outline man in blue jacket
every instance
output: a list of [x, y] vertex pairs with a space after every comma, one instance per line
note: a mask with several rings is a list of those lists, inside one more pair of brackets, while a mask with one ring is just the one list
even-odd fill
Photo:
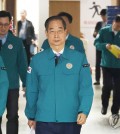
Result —
[[[6, 105], [8, 92], [8, 88], [9, 84], [7, 75], [6, 68], [5, 67], [2, 59], [0, 55], [0, 124], [1, 124], [3, 112], [4, 112]], [[2, 134], [2, 131], [0, 126], [0, 134]]]
[[[63, 18], [66, 23], [66, 29], [67, 27], [66, 36], [66, 43], [65, 44], [68, 48], [76, 50], [84, 53], [85, 51], [83, 44], [83, 43], [80, 39], [76, 37], [71, 34], [70, 33], [70, 26], [72, 23], [73, 19], [72, 15], [66, 12], [61, 12], [57, 15]], [[44, 50], [50, 47], [47, 39], [43, 42], [42, 46], [42, 50], [43, 48]]]
[[88, 62], [87, 62], [85, 54], [68, 48], [65, 46], [66, 30], [66, 23], [61, 17], [57, 16], [53, 16], [48, 18], [45, 23], [46, 33], [50, 47], [44, 51], [41, 52], [33, 57], [29, 69], [28, 67], [26, 96], [27, 102], [25, 112], [28, 119], [28, 124], [30, 127], [34, 127], [36, 121], [36, 126], [35, 128], [36, 134], [55, 134], [53, 133], [62, 134], [80, 134], [81, 127], [86, 121], [86, 119], [90, 111], [92, 103], [93, 97], [93, 91], [92, 84], [91, 75]]
[[[101, 71], [100, 63], [101, 61], [101, 51], [96, 49], [96, 59], [95, 74], [95, 78], [96, 82], [95, 80], [94, 85], [100, 85]], [[95, 27], [94, 34], [93, 32], [93, 37], [96, 38], [96, 37], [99, 32], [101, 28], [105, 27], [107, 23], [107, 20], [106, 9], [102, 9], [100, 13], [102, 21], [97, 22], [97, 23]]]
[[117, 59], [109, 50], [111, 49], [111, 45], [118, 45], [116, 46], [120, 47], [120, 15], [117, 15], [114, 20], [112, 25], [105, 27], [101, 29], [98, 36], [95, 41], [95, 45], [98, 50], [102, 51], [102, 55], [101, 64], [103, 72], [103, 80], [102, 97], [101, 95], [102, 101], [102, 108], [101, 112], [104, 116], [107, 112], [108, 107], [109, 103], [109, 100], [112, 88], [113, 90], [113, 100], [111, 109], [112, 117], [110, 122], [113, 122], [111, 123], [110, 123], [114, 128], [118, 122], [119, 118], [120, 100], [120, 54]]
[[0, 39], [2, 42], [0, 54], [7, 69], [7, 73], [9, 82], [9, 88], [8, 92], [7, 105], [6, 104], [7, 110], [7, 119], [8, 119], [6, 128], [7, 134], [18, 134], [18, 125], [19, 127], [18, 118], [18, 109], [19, 91], [19, 83], [20, 77], [23, 84], [23, 87], [25, 87], [26, 81], [27, 64], [27, 60], [25, 50], [24, 46], [23, 48], [22, 40], [15, 36], [9, 32], [9, 28], [11, 20], [11, 16], [9, 12], [5, 11], [0, 11]]

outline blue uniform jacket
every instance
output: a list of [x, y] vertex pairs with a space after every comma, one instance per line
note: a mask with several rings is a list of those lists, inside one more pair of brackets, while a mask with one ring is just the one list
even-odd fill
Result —
[[36, 121], [51, 122], [76, 122], [78, 113], [81, 112], [87, 115], [88, 115], [92, 104], [93, 96], [93, 92], [91, 76], [89, 65], [86, 59], [86, 58], [85, 54], [79, 52], [68, 48], [65, 48], [63, 53], [60, 57], [59, 62], [57, 66], [55, 66], [55, 57], [53, 52], [51, 48], [50, 48], [39, 53], [34, 56], [28, 69], [27, 78], [27, 86], [26, 95], [27, 101], [25, 113], [28, 119], [31, 118], [35, 118]]
[[[67, 47], [71, 49], [77, 50], [77, 51], [85, 53], [84, 46], [83, 47], [83, 42], [78, 38], [70, 34], [69, 34], [65, 44], [66, 46]], [[41, 48], [45, 50], [50, 47], [47, 39], [43, 42], [43, 43]]]
[[8, 32], [7, 38], [5, 44], [4, 43], [0, 52], [2, 58], [6, 68], [7, 68], [7, 72], [9, 81], [9, 89], [18, 89], [19, 87], [19, 78], [21, 78], [22, 83], [23, 81], [23, 85], [24, 87], [26, 83], [26, 79], [27, 65], [27, 60], [26, 56], [25, 49], [23, 46], [22, 40]]
[[99, 35], [96, 39], [95, 41], [95, 45], [98, 50], [102, 51], [102, 53], [101, 66], [111, 68], [120, 68], [120, 59], [118, 59], [110, 52], [108, 52], [110, 51], [106, 49], [106, 45], [109, 44], [118, 45], [116, 46], [120, 47], [120, 32], [118, 32], [115, 36], [114, 33], [112, 31], [112, 26], [109, 26], [102, 28], [99, 33]]
[[2, 60], [1, 55], [0, 57], [0, 118], [2, 116], [6, 106], [7, 96], [8, 92], [8, 88], [9, 84], [7, 74], [6, 69]]

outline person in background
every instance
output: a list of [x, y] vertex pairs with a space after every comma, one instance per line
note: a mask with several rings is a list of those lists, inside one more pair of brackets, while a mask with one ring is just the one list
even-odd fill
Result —
[[102, 67], [103, 75], [103, 79], [102, 96], [101, 95], [102, 103], [102, 108], [101, 112], [103, 115], [107, 114], [108, 104], [109, 106], [109, 100], [112, 88], [113, 90], [113, 98], [111, 110], [112, 115], [110, 119], [110, 125], [113, 127], [115, 127], [117, 124], [119, 120], [119, 116], [120, 102], [120, 54], [117, 59], [109, 50], [111, 49], [111, 45], [118, 45], [116, 46], [120, 47], [120, 15], [117, 15], [114, 20], [112, 24], [113, 25], [107, 26], [105, 27], [100, 30], [99, 34], [96, 39], [95, 42], [96, 49], [102, 51], [101, 65]]
[[[96, 82], [95, 80], [94, 85], [100, 85], [101, 70], [100, 64], [101, 60], [101, 51], [96, 49], [96, 61], [95, 74], [95, 78]], [[95, 39], [99, 31], [102, 27], [106, 26], [107, 22], [107, 20], [106, 9], [102, 9], [100, 13], [102, 20], [102, 21], [97, 22], [96, 26], [95, 27], [94, 34], [93, 32], [93, 36]]]
[[46, 34], [50, 47], [36, 55], [32, 58], [30, 66], [27, 72], [27, 82], [26, 97], [27, 101], [26, 106], [25, 113], [28, 119], [28, 124], [30, 127], [34, 127], [36, 122], [36, 126], [35, 128], [36, 134], [80, 134], [81, 126], [85, 123], [91, 108], [93, 97], [93, 91], [92, 84], [91, 75], [88, 62], [84, 53], [69, 49], [65, 44], [66, 38], [66, 24], [64, 20], [59, 16], [52, 16], [46, 20], [45, 25], [46, 30]]
[[[66, 12], [61, 12], [58, 14], [57, 15], [63, 18], [66, 23], [67, 32], [66, 33], [66, 46], [71, 49], [74, 49], [81, 52], [85, 53], [85, 52], [82, 40], [80, 40], [80, 39], [76, 37], [71, 34], [70, 33], [70, 26], [72, 23], [73, 19], [72, 15]], [[50, 47], [47, 39], [43, 42], [42, 46], [42, 50], [43, 48], [44, 50]]]
[[[70, 48], [71, 49], [75, 49], [75, 50], [80, 52], [85, 53], [85, 45], [83, 43], [82, 39], [76, 38], [78, 37], [74, 36], [71, 34], [70, 33], [71, 26], [73, 19], [72, 15], [66, 12], [61, 12], [57, 14], [59, 16], [63, 18], [66, 24], [67, 33], [66, 36], [67, 34], [66, 39], [66, 46]], [[92, 70], [90, 66], [91, 75], [92, 74]], [[79, 37], [81, 38], [81, 36]]]
[[28, 64], [29, 65], [31, 57], [30, 48], [31, 44], [34, 44], [35, 46], [36, 35], [35, 37], [34, 27], [31, 21], [30, 21], [25, 17], [27, 17], [27, 13], [26, 10], [22, 10], [21, 13], [21, 19], [22, 20], [18, 21], [18, 36], [23, 40], [23, 44], [24, 44], [27, 56]]
[[7, 73], [9, 82], [8, 92], [6, 108], [7, 108], [7, 116], [6, 114], [7, 119], [6, 134], [18, 134], [18, 125], [19, 127], [18, 118], [18, 109], [19, 91], [19, 83], [20, 77], [22, 82], [23, 87], [24, 89], [26, 85], [26, 81], [27, 63], [27, 59], [25, 50], [23, 45], [22, 40], [15, 36], [10, 32], [9, 33], [9, 28], [11, 21], [11, 14], [7, 11], [0, 11], [0, 31], [1, 49], [0, 54], [3, 60], [4, 64], [7, 69]]
[[[2, 59], [0, 55], [0, 125], [1, 125], [2, 120], [2, 116], [6, 107], [7, 98], [8, 92], [8, 88], [9, 84], [7, 75], [6, 68], [5, 67]], [[0, 134], [2, 134], [2, 131], [0, 126], [0, 129]], [[1, 41], [0, 39], [0, 43], [1, 45]]]

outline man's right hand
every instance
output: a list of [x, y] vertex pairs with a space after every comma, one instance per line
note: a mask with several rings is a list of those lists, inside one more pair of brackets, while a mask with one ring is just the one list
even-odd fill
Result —
[[95, 33], [94, 31], [93, 36], [95, 39], [98, 33], [96, 32]]

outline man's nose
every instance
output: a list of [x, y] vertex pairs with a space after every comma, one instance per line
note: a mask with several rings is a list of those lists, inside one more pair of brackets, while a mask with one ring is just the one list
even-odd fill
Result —
[[54, 37], [58, 37], [58, 33], [57, 30], [54, 34]]

